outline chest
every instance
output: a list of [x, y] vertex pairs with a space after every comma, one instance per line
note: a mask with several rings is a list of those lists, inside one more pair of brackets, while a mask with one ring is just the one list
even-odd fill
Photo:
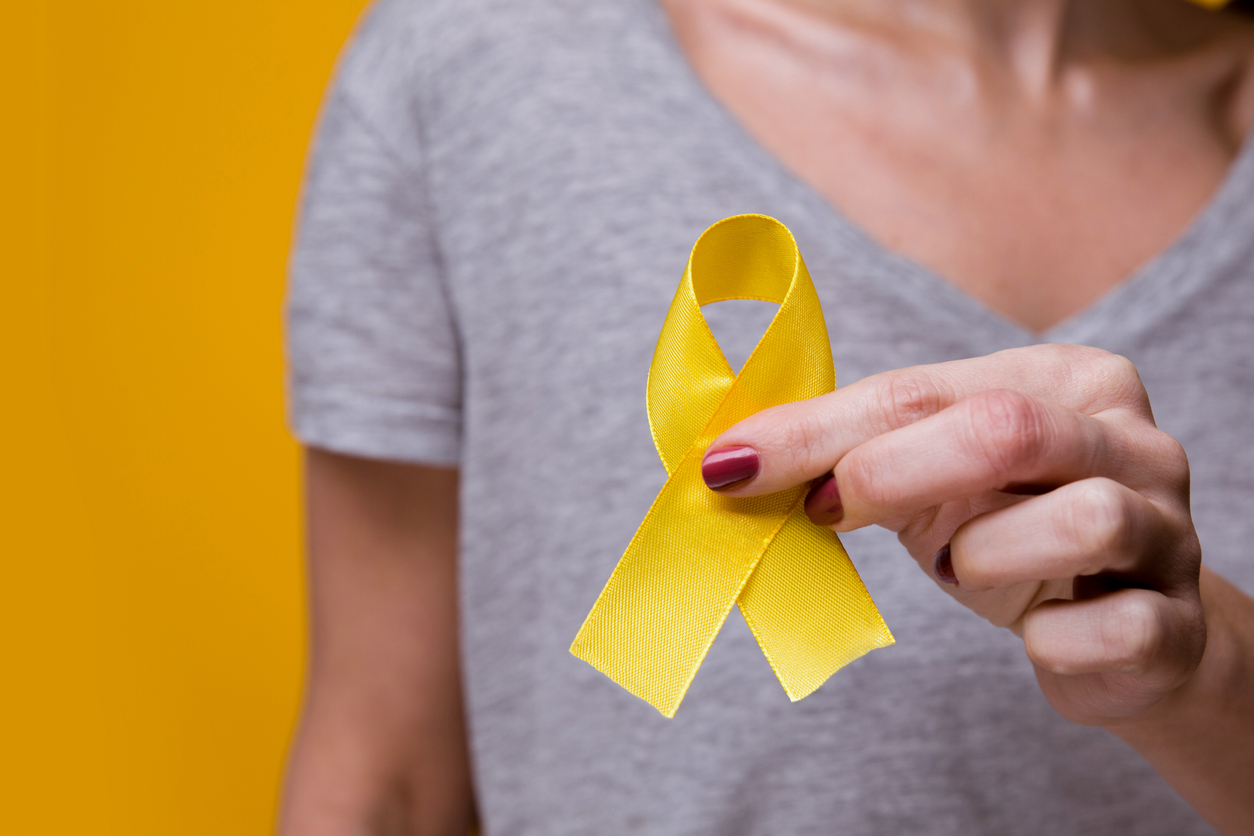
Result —
[[1050, 88], [1028, 97], [994, 68], [834, 41], [829, 45], [793, 41], [786, 33], [712, 22], [677, 28], [691, 64], [706, 88], [768, 152], [880, 244], [930, 269], [998, 312], [1040, 334], [1095, 302], [1176, 240], [1218, 189], [1238, 150], [1239, 140], [1217, 124], [1214, 80], [1199, 72], [1149, 74], [1144, 78], [1085, 68], [1067, 72]]

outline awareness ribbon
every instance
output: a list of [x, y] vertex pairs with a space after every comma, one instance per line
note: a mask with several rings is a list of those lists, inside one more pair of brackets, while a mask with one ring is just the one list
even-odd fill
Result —
[[[706, 488], [701, 475], [702, 458], [711, 441], [733, 424], [765, 408], [830, 392], [836, 387], [829, 340], [818, 297], [791, 233], [782, 223], [763, 215], [740, 215], [715, 223], [698, 239], [660, 334], [648, 377], [647, 404], [653, 439], [669, 477], [576, 636], [570, 651], [671, 718], [732, 607], [736, 603], [789, 697], [793, 702], [810, 694], [838, 669], [868, 652], [895, 642], [835, 533], [810, 523], [803, 510], [807, 486], [749, 499], [724, 496]], [[738, 375], [730, 368], [701, 313], [700, 306], [729, 299], [752, 299], [780, 304], [777, 313]]]

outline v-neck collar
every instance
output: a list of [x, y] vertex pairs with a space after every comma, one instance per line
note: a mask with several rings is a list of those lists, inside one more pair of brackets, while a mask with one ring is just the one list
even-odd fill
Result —
[[1229, 274], [1235, 262], [1248, 257], [1254, 246], [1254, 131], [1250, 131], [1216, 191], [1183, 232], [1162, 251], [1089, 306], [1041, 335], [1041, 341], [1054, 342], [1093, 343], [1105, 341], [1112, 330], [1125, 334], [1141, 333], [1216, 280]]
[[1110, 344], [1144, 331], [1215, 280], [1229, 273], [1235, 261], [1249, 256], [1254, 247], [1254, 131], [1250, 131], [1216, 191], [1188, 225], [1171, 243], [1090, 305], [1043, 332], [1035, 332], [999, 312], [923, 264], [885, 246], [771, 154], [725, 106], [710, 93], [691, 66], [679, 44], [664, 10], [653, 0], [648, 0], [657, 34], [673, 58], [685, 94], [748, 165], [750, 175], [767, 189], [799, 203], [817, 224], [818, 238], [836, 238], [854, 252], [873, 255], [873, 259], [859, 259], [858, 268], [869, 273], [879, 286], [889, 285], [906, 304], [932, 317], [940, 316], [949, 325], [975, 327], [1004, 347], [1042, 343]]

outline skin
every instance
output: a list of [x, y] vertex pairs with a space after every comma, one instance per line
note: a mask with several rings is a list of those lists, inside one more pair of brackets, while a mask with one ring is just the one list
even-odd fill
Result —
[[367, 460], [309, 449], [305, 466], [311, 625], [310, 664], [299, 731], [290, 754], [279, 832], [288, 836], [466, 836], [474, 815], [462, 707], [457, 636], [456, 546], [457, 471]]
[[[1173, 240], [1216, 190], [1254, 117], [1253, 36], [1246, 21], [1163, 0], [663, 0], [678, 40], [704, 84], [765, 148], [876, 240], [930, 268], [1013, 321], [1040, 332], [1091, 304]], [[936, 552], [948, 541], [957, 583], [937, 586], [994, 623], [1021, 634], [1045, 694], [1064, 717], [1110, 729], [1143, 754], [1221, 833], [1254, 833], [1254, 806], [1242, 793], [1254, 780], [1254, 601], [1203, 567], [1188, 508], [1188, 466], [1179, 445], [1156, 428], [1141, 382], [1127, 361], [1093, 349], [1044, 346], [872, 377], [825, 397], [766, 411], [729, 430], [710, 449], [745, 445], [759, 451], [760, 473], [729, 491], [746, 495], [777, 490], [833, 472], [842, 505], [838, 531], [874, 524], [890, 527], [929, 575]], [[304, 712], [290, 758], [280, 828], [283, 835], [465, 834], [473, 813], [457, 660], [456, 472], [309, 450], [306, 467], [312, 642]]]
[[692, 66], [705, 85], [765, 148], [881, 244], [927, 266], [994, 309], [1035, 331], [1043, 331], [1096, 300], [1169, 244], [1210, 197], [1228, 169], [1254, 114], [1254, 89], [1250, 73], [1254, 36], [1244, 19], [1209, 12], [1171, 0], [663, 0]]
[[1044, 694], [1064, 718], [1108, 728], [1133, 746], [1222, 832], [1236, 834], [1254, 830], [1254, 657], [1254, 601], [1214, 573], [1201, 570], [1201, 551], [1190, 515], [1188, 461], [1179, 443], [1155, 427], [1147, 396], [1133, 365], [1122, 357], [1086, 347], [1043, 345], [973, 359], [880, 374], [819, 398], [764, 410], [726, 431], [709, 448], [749, 447], [758, 452], [758, 475], [720, 490], [733, 496], [759, 496], [833, 474], [840, 504], [833, 516], [830, 491], [813, 491], [805, 510], [840, 533], [876, 523], [893, 531], [924, 571], [936, 577], [935, 555], [948, 543], [957, 584], [938, 582], [939, 587], [982, 617], [1021, 636]]

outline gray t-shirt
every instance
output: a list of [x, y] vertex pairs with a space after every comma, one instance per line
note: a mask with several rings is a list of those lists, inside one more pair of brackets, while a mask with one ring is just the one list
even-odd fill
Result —
[[[668, 720], [568, 652], [569, 644], [667, 475], [652, 445], [645, 410], [645, 380], [655, 341], [694, 239], [712, 222], [732, 214], [760, 211], [791, 227], [820, 292], [842, 384], [887, 369], [973, 356], [1040, 341], [1097, 344], [1136, 361], [1162, 427], [1182, 441], [1192, 459], [1194, 514], [1209, 565], [1254, 592], [1254, 242], [1254, 152], [1246, 148], [1212, 203], [1173, 246], [1095, 305], [1041, 337], [1015, 326], [932, 273], [873, 242], [757, 145], [694, 79], [659, 9], [647, 0], [383, 0], [362, 23], [327, 99], [307, 178], [288, 302], [291, 421], [304, 443], [345, 453], [462, 468], [461, 593], [464, 669], [478, 801], [488, 836], [519, 834], [1197, 834], [1211, 831], [1149, 766], [1111, 734], [1060, 719], [1042, 697], [1018, 638], [981, 620], [937, 589], [888, 532], [873, 528], [844, 541], [898, 642], [847, 666], [810, 697], [792, 705], [735, 609], [701, 668], [675, 720]], [[719, 333], [742, 359], [767, 323], [759, 308], [713, 305]]]

